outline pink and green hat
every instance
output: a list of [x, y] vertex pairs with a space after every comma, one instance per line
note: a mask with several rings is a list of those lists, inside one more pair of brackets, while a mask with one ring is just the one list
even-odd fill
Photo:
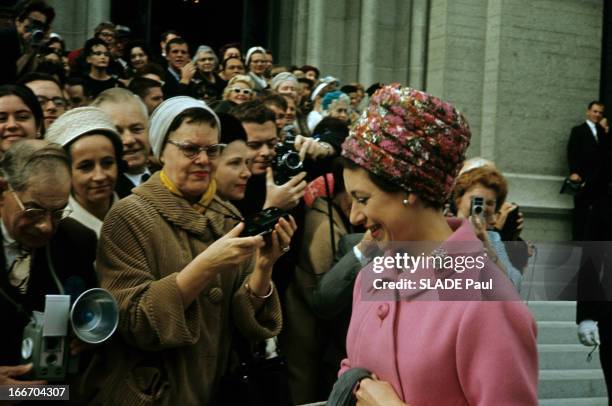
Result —
[[441, 206], [446, 200], [450, 193], [470, 142], [471, 132], [465, 117], [450, 104], [426, 93], [396, 83], [382, 87], [371, 97], [369, 105], [352, 128], [349, 135], [342, 146], [342, 155], [365, 169], [411, 193], [415, 193], [423, 200]]

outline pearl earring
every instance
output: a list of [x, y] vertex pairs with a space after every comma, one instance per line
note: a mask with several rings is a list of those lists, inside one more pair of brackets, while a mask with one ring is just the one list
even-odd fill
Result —
[[402, 204], [405, 206], [408, 206], [409, 202], [407, 198], [406, 198], [402, 200]]

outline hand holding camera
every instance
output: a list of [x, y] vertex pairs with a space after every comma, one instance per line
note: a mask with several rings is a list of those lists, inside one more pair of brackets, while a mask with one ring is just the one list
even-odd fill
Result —
[[224, 269], [233, 268], [239, 265], [250, 258], [258, 248], [264, 247], [265, 243], [264, 238], [260, 235], [241, 237], [241, 234], [245, 228], [245, 224], [241, 222], [226, 234], [213, 243], [195, 258], [208, 272], [218, 272]]
[[295, 142], [295, 148], [299, 153], [300, 158], [302, 161], [308, 158], [314, 160], [316, 160], [327, 157], [334, 154], [333, 146], [323, 142], [319, 142], [317, 139], [309, 137], [305, 137], [301, 135], [297, 135]]
[[31, 372], [34, 364], [28, 364], [13, 366], [0, 366], [0, 385], [42, 385], [47, 384], [47, 381], [41, 380], [22, 380], [14, 379], [19, 377], [24, 376]]
[[517, 239], [523, 229], [524, 223], [523, 215], [519, 210], [519, 206], [514, 203], [505, 202], [500, 209], [495, 224], [495, 228], [499, 231], [503, 241], [513, 241]]
[[285, 211], [291, 210], [298, 205], [304, 194], [307, 184], [304, 179], [306, 175], [306, 172], [301, 172], [294, 176], [284, 184], [279, 185], [271, 168], [267, 168], [267, 173], [266, 200], [264, 204], [264, 208], [275, 207]]
[[297, 229], [297, 226], [293, 217], [289, 215], [288, 218], [280, 217], [277, 223], [274, 225], [273, 230], [266, 239], [267, 241], [266, 245], [260, 249], [259, 253], [257, 270], [258, 269], [271, 272], [273, 264], [285, 253], [289, 251], [292, 237]]

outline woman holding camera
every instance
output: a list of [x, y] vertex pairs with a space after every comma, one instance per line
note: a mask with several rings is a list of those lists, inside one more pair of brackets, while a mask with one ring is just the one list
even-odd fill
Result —
[[272, 266], [289, 246], [295, 227], [293, 221], [279, 220], [266, 244], [262, 236], [240, 237], [244, 226], [235, 222], [240, 213], [217, 198], [214, 174], [219, 156], [224, 146], [219, 143], [219, 119], [203, 102], [187, 97], [174, 97], [163, 102], [151, 116], [150, 139], [153, 152], [164, 167], [112, 208], [103, 226], [97, 263], [102, 285], [114, 294], [120, 306], [119, 331], [122, 339], [114, 352], [116, 368], [99, 400], [108, 404], [214, 404], [218, 392], [220, 379], [227, 369], [232, 331], [235, 326], [248, 340], [259, 341], [278, 334], [281, 326], [281, 313], [277, 293], [271, 281]]
[[[527, 308], [507, 287], [497, 301], [457, 301], [461, 292], [453, 293], [454, 301], [442, 301], [443, 293], [431, 290], [395, 292], [374, 291], [368, 283], [375, 275], [371, 264], [360, 272], [355, 285], [352, 316], [347, 339], [347, 357], [342, 363], [339, 380], [330, 398], [330, 403], [355, 396], [358, 405], [537, 405], [537, 375], [536, 324]], [[379, 244], [404, 242], [443, 249], [435, 255], [452, 255], [449, 250], [458, 243], [475, 247], [474, 254], [482, 255], [482, 246], [468, 221], [444, 218], [442, 207], [449, 194], [470, 140], [470, 130], [464, 117], [451, 105], [425, 93], [395, 84], [383, 87], [375, 93], [366, 112], [361, 116], [343, 145], [343, 155], [346, 159], [344, 174], [346, 187], [353, 199], [350, 217], [351, 223], [365, 226]], [[499, 289], [510, 282], [495, 279], [495, 271], [489, 260], [480, 272], [492, 276]], [[395, 275], [395, 269], [389, 269], [389, 275]]]
[[[458, 177], [454, 188], [453, 195], [457, 209], [457, 217], [470, 220], [475, 228], [476, 234], [483, 242], [489, 253], [492, 260], [508, 277], [519, 292], [522, 280], [522, 274], [511, 262], [499, 232], [494, 229], [496, 223], [497, 213], [504, 205], [508, 189], [506, 180], [501, 173], [492, 167], [479, 167], [465, 172]], [[473, 213], [474, 209], [473, 201], [480, 197], [482, 204], [480, 213]]]

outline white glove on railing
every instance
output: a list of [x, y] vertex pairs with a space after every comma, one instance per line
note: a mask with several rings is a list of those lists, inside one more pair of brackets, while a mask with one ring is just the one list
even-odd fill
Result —
[[586, 346], [594, 346], [600, 344], [598, 329], [596, 321], [590, 320], [583, 320], [578, 327], [578, 337], [581, 343]]

